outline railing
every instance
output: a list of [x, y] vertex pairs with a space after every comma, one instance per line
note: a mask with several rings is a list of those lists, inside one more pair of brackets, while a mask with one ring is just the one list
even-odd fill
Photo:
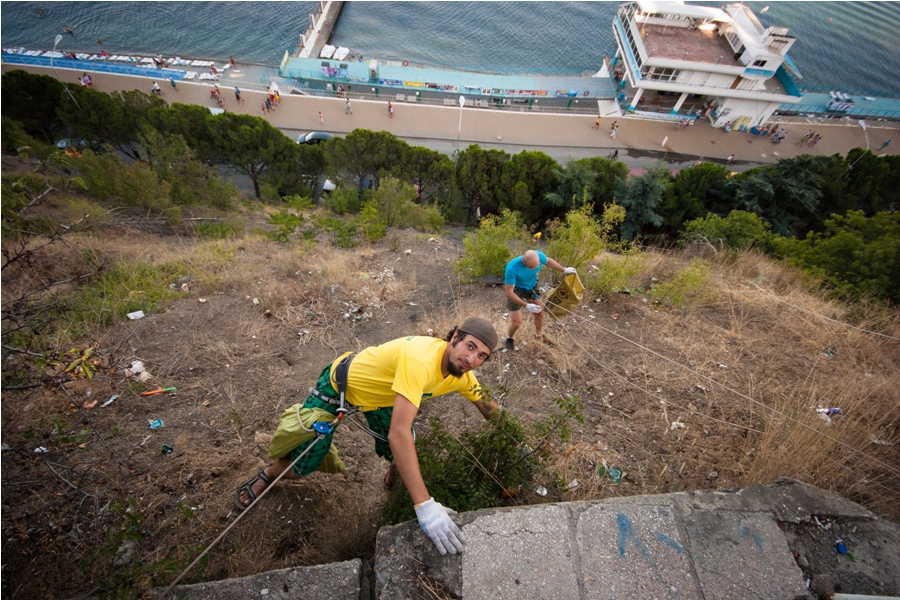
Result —
[[777, 111], [779, 115], [786, 116], [797, 116], [834, 118], [839, 119], [845, 117], [858, 117], [863, 116], [890, 119], [900, 119], [900, 111], [884, 110], [862, 108], [858, 105], [848, 111], [830, 111], [821, 105], [804, 105], [782, 104]]
[[[579, 77], [586, 73], [595, 73], [600, 68], [548, 68], [526, 67], [522, 68], [459, 64], [406, 59], [395, 57], [366, 56], [366, 60], [375, 59], [379, 65], [406, 66], [428, 68], [451, 71], [464, 71], [472, 73], [507, 76], [562, 77]], [[336, 62], [349, 62], [345, 60]]]
[[144, 67], [105, 61], [94, 61], [78, 59], [58, 58], [53, 58], [42, 56], [29, 56], [17, 54], [4, 54], [0, 55], [4, 63], [56, 68], [122, 75], [133, 75], [151, 78], [167, 79], [172, 78], [179, 82], [184, 79], [187, 71], [172, 69], [160, 69], [153, 67]]
[[[542, 105], [538, 103], [530, 104], [525, 98], [518, 102], [507, 98], [502, 104], [495, 104], [482, 99], [479, 105], [474, 104], [474, 98], [467, 98], [465, 110], [493, 110], [511, 112], [527, 112], [545, 114], [589, 115], [595, 117], [597, 112], [596, 106], [591, 108], [571, 107], [560, 105]], [[384, 93], [375, 94], [369, 93], [345, 92], [343, 98], [348, 98], [356, 101], [360, 100], [386, 103], [390, 101], [397, 104], [395, 91], [400, 92], [392, 88]], [[287, 85], [302, 92], [306, 96], [326, 98], [337, 98], [336, 92], [303, 86], [305, 82], [289, 79]], [[433, 106], [448, 106], [445, 102], [446, 98], [420, 96], [414, 101], [405, 103]], [[452, 108], [459, 109], [458, 94], [453, 94]], [[512, 100], [509, 104], [506, 100]]]
[[[388, 93], [401, 93], [407, 90], [432, 92], [436, 94], [439, 90], [408, 87], [404, 86], [389, 86], [376, 83], [366, 78], [346, 76], [327, 77], [321, 71], [291, 68], [282, 70], [281, 75], [285, 78], [324, 84], [332, 83], [337, 84], [349, 83], [375, 86]], [[582, 100], [610, 100], [616, 97], [616, 90], [584, 90], [577, 99]], [[461, 85], [459, 90], [452, 93], [456, 94], [460, 93], [473, 96], [494, 97], [494, 94], [480, 94], [481, 88], [468, 88]], [[558, 99], [551, 94], [556, 90], [548, 90], [548, 96], [509, 95], [499, 94], [505, 98], [528, 99]]]
[[900, 99], [900, 92], [867, 90], [860, 88], [828, 87], [829, 86], [814, 86], [801, 84], [799, 87], [805, 93], [827, 93], [833, 91], [839, 91], [851, 95], [866, 96], [879, 98]]

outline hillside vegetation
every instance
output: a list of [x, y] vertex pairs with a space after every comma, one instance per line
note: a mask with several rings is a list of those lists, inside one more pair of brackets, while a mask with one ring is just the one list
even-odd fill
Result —
[[[477, 376], [508, 413], [506, 421], [486, 426], [477, 411], [459, 396], [426, 400], [416, 424], [423, 466], [440, 502], [473, 508], [743, 486], [791, 477], [830, 489], [889, 519], [900, 519], [900, 321], [895, 308], [899, 245], [897, 214], [888, 210], [890, 162], [864, 198], [876, 207], [837, 211], [801, 238], [783, 235], [774, 203], [750, 206], [749, 188], [784, 171], [720, 178], [705, 164], [683, 172], [685, 179], [624, 181], [620, 164], [598, 158], [559, 167], [536, 153], [507, 154], [473, 148], [452, 158], [406, 145], [386, 134], [360, 130], [317, 147], [300, 146], [253, 118], [220, 119], [128, 94], [104, 98], [73, 89], [83, 110], [143, 117], [107, 119], [122, 130], [91, 130], [78, 111], [27, 78], [17, 82], [41, 120], [13, 120], [9, 73], [3, 76], [2, 277], [3, 594], [12, 598], [56, 598], [98, 593], [105, 597], [135, 598], [174, 579], [235, 517], [232, 502], [236, 488], [266, 464], [268, 440], [285, 408], [303, 398], [325, 364], [342, 353], [407, 335], [442, 335], [469, 316], [482, 316], [505, 334], [508, 317], [503, 289], [495, 283], [508, 259], [535, 245], [563, 264], [576, 266], [587, 291], [575, 311], [546, 325], [547, 341], [535, 340], [529, 319], [517, 335], [517, 351], [496, 351]], [[385, 469], [366, 434], [347, 425], [334, 438], [349, 471], [277, 486], [186, 580], [220, 579], [284, 567], [371, 556], [378, 525], [405, 518], [402, 488], [387, 500], [380, 484]], [[677, 243], [664, 250], [630, 241], [663, 226], [642, 220], [654, 193], [672, 193], [688, 180], [742, 198], [743, 211], [711, 193], [703, 211], [686, 218]], [[258, 182], [258, 197], [245, 198], [212, 167], [226, 165]], [[339, 185], [318, 202], [314, 190], [326, 175]], [[62, 134], [74, 143], [63, 150], [47, 143]], [[541, 285], [556, 285], [546, 268]], [[150, 379], [133, 372], [139, 360]], [[142, 391], [176, 388], [150, 397]]]

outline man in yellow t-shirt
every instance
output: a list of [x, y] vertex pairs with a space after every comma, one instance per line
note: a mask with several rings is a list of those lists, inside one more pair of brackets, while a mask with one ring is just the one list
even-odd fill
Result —
[[375, 439], [376, 453], [392, 463], [383, 482], [386, 490], [392, 489], [398, 472], [410, 493], [420, 524], [442, 554], [461, 552], [464, 547], [464, 538], [449, 516], [453, 511], [434, 501], [428, 492], [419, 469], [412, 431], [412, 424], [423, 398], [457, 392], [471, 401], [487, 420], [499, 409], [496, 403], [482, 401], [479, 384], [472, 371], [489, 358], [500, 339], [494, 327], [485, 319], [471, 318], [449, 333], [446, 340], [416, 336], [395, 339], [379, 346], [369, 347], [355, 356], [345, 353], [326, 367], [304, 403], [296, 404], [285, 411], [271, 442], [269, 454], [275, 461], [239, 489], [235, 501], [236, 508], [242, 510], [251, 504], [262, 491], [312, 445], [317, 444], [304, 455], [283, 478], [298, 479], [313, 471], [342, 472], [346, 470], [331, 440], [333, 432], [316, 444], [315, 422], [332, 422], [339, 406], [336, 373], [340, 364], [349, 360], [345, 400], [363, 413]]

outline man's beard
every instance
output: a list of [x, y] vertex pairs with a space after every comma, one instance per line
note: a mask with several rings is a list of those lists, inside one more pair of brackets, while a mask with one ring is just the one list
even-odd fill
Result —
[[462, 377], [466, 371], [460, 370], [456, 363], [451, 360], [448, 364], [448, 370], [449, 374], [457, 378]]

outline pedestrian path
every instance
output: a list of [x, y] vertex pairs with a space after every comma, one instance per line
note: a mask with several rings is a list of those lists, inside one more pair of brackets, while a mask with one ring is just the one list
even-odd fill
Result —
[[[218, 83], [222, 91], [225, 111], [263, 117], [280, 129], [322, 131], [342, 136], [357, 128], [389, 132], [412, 143], [417, 139], [459, 141], [461, 150], [471, 144], [501, 144], [538, 150], [549, 147], [596, 150], [596, 156], [606, 156], [616, 149], [634, 154], [640, 151], [654, 152], [646, 164], [654, 164], [660, 152], [686, 155], [722, 163], [734, 153], [733, 169], [742, 170], [759, 164], [774, 163], [780, 158], [809, 154], [821, 156], [845, 154], [854, 148], [867, 146], [874, 151], [893, 137], [900, 138], [895, 123], [869, 121], [866, 131], [854, 120], [831, 120], [825, 123], [810, 118], [782, 125], [788, 132], [787, 138], [778, 146], [748, 133], [713, 129], [703, 118], [687, 129], [676, 131], [673, 124], [622, 117], [603, 117], [599, 130], [592, 128], [596, 116], [531, 112], [526, 107], [497, 109], [394, 102], [394, 118], [390, 118], [386, 109], [389, 96], [377, 100], [348, 93], [353, 105], [353, 114], [345, 114], [345, 99], [289, 94], [282, 89], [281, 104], [265, 115], [262, 110], [266, 93], [259, 89], [245, 89], [243, 81], [252, 79], [239, 64], [238, 71], [224, 74]], [[163, 85], [163, 97], [168, 103], [178, 102], [218, 108], [210, 96], [213, 83], [182, 81], [174, 88]], [[96, 89], [107, 92], [137, 89], [150, 93], [152, 80], [145, 77], [96, 72], [93, 82]], [[30, 65], [14, 65], [3, 62], [2, 71], [18, 68], [55, 77], [77, 86], [81, 71]], [[795, 145], [809, 128], [823, 136], [815, 147]], [[609, 127], [613, 120], [618, 121], [619, 129], [615, 140], [609, 136]], [[895, 154], [900, 145], [899, 139], [879, 152]], [[243, 90], [244, 103], [238, 103], [233, 92], [235, 84]]]

